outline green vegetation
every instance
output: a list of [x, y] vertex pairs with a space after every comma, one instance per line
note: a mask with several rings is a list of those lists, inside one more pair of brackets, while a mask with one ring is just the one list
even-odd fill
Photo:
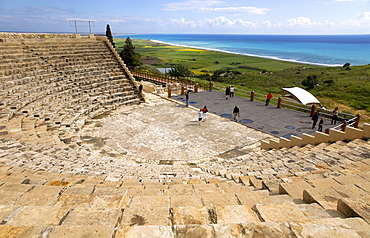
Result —
[[106, 31], [106, 36], [108, 40], [109, 40], [113, 47], [115, 47], [114, 39], [113, 38], [111, 31], [110, 26], [111, 25], [107, 24]]
[[122, 48], [123, 48], [119, 55], [128, 67], [134, 67], [142, 65], [143, 63], [141, 59], [141, 55], [135, 51], [135, 47], [132, 42], [132, 40], [128, 37], [127, 37]]
[[[242, 86], [246, 89], [255, 91], [264, 94], [271, 92], [275, 94], [280, 94], [283, 87], [301, 87], [307, 89], [320, 100], [325, 107], [330, 109], [338, 106], [342, 112], [348, 112], [354, 114], [360, 113], [366, 121], [370, 121], [370, 65], [356, 66], [350, 66], [350, 63], [346, 63], [341, 67], [327, 67], [289, 62], [253, 57], [196, 49], [166, 45], [152, 42], [145, 40], [133, 40], [137, 50], [140, 54], [144, 64], [149, 64], [157, 68], [170, 67], [181, 65], [187, 68], [191, 71], [200, 79], [212, 80], [236, 86]], [[114, 38], [118, 52], [123, 46], [123, 39]]]

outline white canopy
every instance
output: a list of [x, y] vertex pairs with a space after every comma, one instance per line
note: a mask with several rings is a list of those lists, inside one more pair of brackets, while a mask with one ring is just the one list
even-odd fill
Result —
[[289, 93], [291, 97], [300, 102], [301, 104], [306, 105], [319, 104], [317, 105], [321, 106], [321, 104], [316, 97], [311, 94], [311, 93], [303, 89], [298, 87], [293, 87], [295, 88], [282, 88], [283, 92], [283, 97], [285, 93]]

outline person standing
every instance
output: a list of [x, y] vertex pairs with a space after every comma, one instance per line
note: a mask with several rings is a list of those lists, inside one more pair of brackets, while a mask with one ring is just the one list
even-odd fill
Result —
[[207, 116], [208, 110], [206, 106], [204, 106], [203, 110], [202, 108], [203, 116], [203, 122], [205, 122], [207, 118]]
[[320, 116], [319, 111], [315, 111], [314, 115], [312, 117], [313, 122], [312, 127], [312, 129], [314, 129], [317, 123]]
[[228, 87], [230, 86], [226, 87], [225, 96], [226, 94], [226, 100], [228, 100], [230, 93], [230, 87]]
[[238, 119], [240, 112], [239, 108], [238, 108], [236, 104], [233, 110], [234, 121], [238, 121]]
[[319, 132], [322, 132], [323, 128], [324, 120], [322, 119], [320, 119], [318, 129]]
[[270, 101], [273, 96], [272, 93], [268, 93], [266, 97], [266, 102], [265, 106], [268, 106]]
[[185, 106], [188, 107], [189, 101], [189, 91], [186, 91], [185, 96]]
[[338, 117], [339, 110], [338, 107], [334, 107], [336, 108], [332, 111], [332, 117], [331, 124], [336, 124]]
[[230, 97], [233, 97], [234, 95], [235, 90], [233, 86], [231, 86], [230, 89]]

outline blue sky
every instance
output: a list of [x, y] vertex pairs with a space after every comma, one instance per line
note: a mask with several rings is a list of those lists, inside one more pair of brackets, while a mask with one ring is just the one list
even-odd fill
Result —
[[[74, 32], [76, 28], [72, 27], [69, 20], [94, 21], [93, 33], [104, 33], [108, 23], [111, 27], [113, 33], [184, 33], [235, 34], [370, 34], [370, 0], [220, 0], [109, 0], [105, 1], [81, 0], [0, 0], [0, 31], [43, 32]], [[78, 22], [78, 30], [82, 32], [88, 32], [87, 22]]]

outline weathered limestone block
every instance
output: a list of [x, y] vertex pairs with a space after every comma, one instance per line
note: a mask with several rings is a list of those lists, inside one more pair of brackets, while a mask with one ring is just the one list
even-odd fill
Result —
[[63, 225], [61, 226], [57, 226], [53, 228], [51, 234], [50, 232], [50, 237], [56, 238], [77, 237], [102, 238], [100, 237], [110, 237], [113, 235], [114, 231], [113, 227], [102, 225], [92, 225], [72, 226], [74, 225], [68, 226]]
[[264, 190], [260, 191], [255, 191], [251, 193], [246, 196], [243, 196], [237, 195], [238, 199], [240, 200], [243, 205], [246, 205], [251, 208], [257, 204], [270, 204], [272, 201], [268, 191]]
[[297, 205], [289, 204], [278, 204], [262, 205], [256, 204], [255, 208], [258, 212], [263, 220], [264, 221], [282, 222], [287, 221], [287, 222], [292, 221], [303, 221], [307, 220], [307, 218], [301, 211], [298, 207]]
[[210, 224], [211, 221], [207, 207], [202, 206], [204, 207], [186, 206], [188, 207], [173, 207], [172, 214], [173, 212], [173, 224], [176, 225], [201, 224], [201, 225]]
[[213, 227], [209, 225], [197, 225], [191, 224], [189, 225], [178, 225], [174, 226], [175, 230], [175, 232], [178, 238], [186, 238], [191, 237], [204, 238], [214, 237], [214, 232], [215, 234]]
[[231, 194], [203, 194], [202, 197], [204, 204], [204, 205], [208, 207], [221, 206], [238, 205], [238, 202], [235, 196]]
[[42, 236], [43, 231], [47, 229], [45, 226], [24, 226], [14, 225], [16, 226], [10, 225], [0, 225], [0, 233], [1, 237], [18, 238], [36, 238]]
[[202, 201], [202, 200], [201, 196], [191, 195], [185, 195], [181, 196], [172, 196], [171, 199], [171, 207], [183, 207], [192, 206], [199, 207], [204, 205]]
[[304, 190], [303, 195], [303, 200], [309, 203], [313, 203], [315, 202], [319, 204], [326, 209], [329, 209], [336, 210], [337, 206], [337, 201], [343, 196], [333, 189], [328, 187], [329, 188], [318, 188], [308, 189]]
[[132, 226], [137, 225], [141, 226], [154, 225], [167, 226], [171, 225], [169, 208], [165, 207], [157, 207], [153, 206], [153, 207], [146, 206], [144, 207], [130, 207], [125, 209], [123, 213], [121, 224], [127, 226]]
[[312, 203], [310, 204], [299, 204], [298, 206], [299, 208], [302, 212], [309, 220], [313, 220], [327, 218], [332, 218], [332, 216], [324, 209], [318, 204], [316, 203]]
[[243, 205], [232, 205], [230, 206], [216, 206], [217, 222], [218, 224], [235, 223], [261, 222], [260, 221], [258, 217], [255, 212], [251, 211], [253, 210], [247, 206]]
[[243, 238], [247, 237], [243, 234], [242, 226], [239, 224], [233, 224], [227, 223], [229, 224], [210, 224], [210, 225], [214, 230], [214, 237], [222, 237], [239, 238]]
[[291, 238], [296, 237], [291, 231], [287, 223], [283, 222], [259, 222], [257, 223], [245, 223], [241, 224], [245, 233], [245, 237], [272, 237]]
[[15, 205], [26, 206], [46, 206], [52, 204], [52, 202], [57, 199], [59, 195], [63, 188], [58, 186], [38, 186], [40, 185], [36, 186], [30, 191], [26, 193], [20, 198], [17, 200]]
[[174, 185], [170, 185], [170, 187], [169, 188], [164, 190], [164, 194], [168, 196], [173, 196], [190, 195], [194, 195], [194, 191], [192, 185], [184, 184], [176, 184]]
[[297, 237], [307, 238], [314, 237], [325, 237], [348, 238], [360, 238], [361, 236], [342, 221], [335, 219], [324, 219], [320, 220], [303, 222], [290, 222], [291, 229]]
[[305, 189], [309, 189], [313, 187], [306, 182], [304, 181], [295, 181], [297, 182], [284, 183], [280, 183], [279, 186], [279, 193], [285, 194], [285, 193], [290, 195], [292, 198], [297, 199], [303, 199], [303, 192]]
[[362, 198], [358, 198], [352, 197], [354, 198], [343, 198], [338, 201], [338, 205], [337, 209], [341, 212], [348, 217], [358, 216], [363, 218], [363, 219], [369, 223], [370, 223], [370, 197]]
[[161, 238], [172, 238], [176, 236], [173, 234], [172, 227], [170, 226], [120, 226], [118, 230], [116, 235], [114, 236], [117, 238], [133, 238], [142, 237]]
[[104, 225], [114, 227], [117, 221], [121, 214], [121, 209], [117, 208], [113, 208], [97, 209], [91, 207], [85, 206], [80, 206], [71, 211], [61, 225], [70, 226], [79, 226], [100, 225]]
[[25, 206], [18, 210], [13, 217], [11, 217], [7, 223], [7, 225], [22, 226], [55, 226], [59, 224], [61, 220], [65, 217], [68, 211], [67, 208], [52, 206]]

